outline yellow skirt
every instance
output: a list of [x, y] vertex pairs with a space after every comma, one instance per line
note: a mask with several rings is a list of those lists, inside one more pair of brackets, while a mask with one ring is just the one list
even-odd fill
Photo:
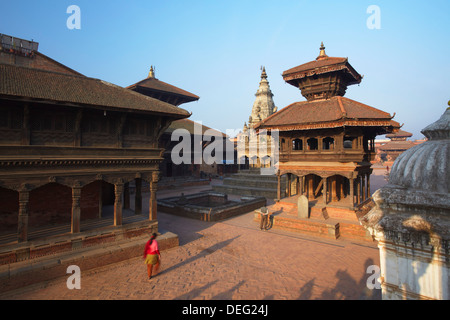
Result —
[[156, 254], [147, 254], [145, 261], [146, 264], [150, 264], [154, 265], [157, 264], [158, 260], [158, 255]]

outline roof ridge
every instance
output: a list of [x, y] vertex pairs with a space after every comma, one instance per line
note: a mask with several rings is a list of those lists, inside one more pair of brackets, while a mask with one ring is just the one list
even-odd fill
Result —
[[[181, 91], [181, 93], [177, 92], [171, 92], [173, 93], [181, 95], [182, 94], [190, 96], [194, 98], [198, 98], [199, 99], [200, 97], [190, 92], [176, 86], [163, 81], [156, 78], [146, 78], [136, 83], [129, 86], [125, 87], [126, 89], [130, 89], [130, 88], [139, 86], [144, 87], [146, 86], [142, 86], [142, 84], [147, 81], [155, 81], [163, 84], [169, 86], [169, 87], [178, 90], [176, 91]], [[165, 90], [161, 90], [154, 88], [153, 88], [153, 90], [163, 91]]]
[[341, 96], [338, 96], [337, 98], [340, 109], [343, 117], [347, 117], [347, 113], [342, 102]]
[[394, 117], [390, 115], [390, 113], [384, 111], [368, 105], [346, 97], [340, 97], [348, 101], [350, 101], [356, 103], [361, 106], [366, 107], [370, 109], [375, 111], [384, 113], [384, 114], [388, 115], [388, 117], [392, 119]]
[[[13, 81], [19, 79], [26, 80], [27, 85], [35, 85], [40, 81], [40, 90], [31, 92], [30, 90], [21, 91], [21, 95], [25, 92], [32, 98], [53, 101], [67, 102], [79, 105], [91, 105], [125, 109], [132, 109], [138, 111], [148, 111], [154, 113], [164, 113], [184, 117], [188, 117], [192, 114], [184, 109], [160, 100], [146, 96], [107, 81], [95, 78], [39, 69], [2, 63], [0, 62], [1, 76], [10, 74], [13, 75], [9, 81]], [[5, 89], [2, 94], [13, 96], [17, 96], [17, 86], [9, 86], [8, 80], [5, 87], [0, 84], [0, 90]], [[84, 90], [89, 86], [101, 93], [96, 91], [94, 95], [89, 92], [81, 97], [74, 91], [76, 88]], [[51, 82], [44, 84], [58, 87], [61, 83], [66, 84], [62, 93], [58, 90], [50, 89], [41, 83], [48, 80]], [[107, 87], [113, 88], [112, 93], [126, 100], [119, 102], [109, 95], [111, 91], [107, 92]], [[72, 86], [70, 88], [66, 87], [68, 83]]]
[[66, 76], [70, 77], [74, 77], [78, 78], [87, 79], [99, 80], [101, 79], [93, 78], [89, 77], [82, 74], [72, 74], [50, 70], [41, 69], [32, 67], [17, 65], [13, 64], [3, 63], [0, 62], [0, 66], [4, 66], [14, 68], [26, 69], [27, 70], [39, 72], [50, 73]]
[[278, 116], [282, 113], [289, 109], [294, 105], [298, 103], [304, 102], [308, 102], [306, 101], [300, 101], [298, 102], [294, 102], [278, 111], [269, 116], [263, 120], [257, 123], [258, 124], [254, 127], [256, 128], [263, 124], [270, 119], [276, 115], [278, 115]]

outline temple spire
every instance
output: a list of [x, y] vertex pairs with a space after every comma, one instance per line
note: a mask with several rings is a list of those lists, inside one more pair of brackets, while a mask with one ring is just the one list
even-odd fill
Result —
[[323, 43], [324, 42], [321, 42], [320, 53], [318, 57], [317, 56], [316, 60], [321, 60], [327, 58], [328, 58], [328, 57], [325, 52], [325, 47]]

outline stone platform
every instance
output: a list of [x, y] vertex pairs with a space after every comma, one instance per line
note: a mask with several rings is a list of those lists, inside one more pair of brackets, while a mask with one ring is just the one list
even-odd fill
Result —
[[229, 199], [227, 194], [219, 193], [211, 191], [193, 194], [177, 196], [158, 200], [158, 211], [200, 220], [205, 221], [219, 221], [238, 215], [246, 213], [266, 205], [266, 199], [263, 197], [256, 197], [250, 196], [237, 198], [233, 196]]
[[[270, 227], [324, 237], [334, 239], [341, 238], [368, 241], [372, 243], [373, 239], [369, 232], [359, 223], [359, 218], [369, 211], [373, 204], [370, 200], [367, 201], [354, 210], [345, 207], [335, 203], [331, 203], [324, 206], [320, 200], [310, 201], [309, 206], [309, 218], [302, 218], [298, 217], [297, 201], [298, 196], [293, 196], [281, 200], [272, 205], [268, 206], [270, 213]], [[261, 215], [254, 213], [254, 220], [259, 221]]]
[[[223, 193], [245, 196], [261, 196], [270, 199], [277, 199], [277, 187], [278, 183], [276, 175], [262, 175], [259, 168], [255, 169], [242, 170], [235, 174], [223, 179], [223, 185], [214, 185], [212, 190]], [[281, 178], [282, 187], [286, 185], [286, 181], [285, 176]], [[282, 188], [280, 196], [285, 197], [285, 188]]]

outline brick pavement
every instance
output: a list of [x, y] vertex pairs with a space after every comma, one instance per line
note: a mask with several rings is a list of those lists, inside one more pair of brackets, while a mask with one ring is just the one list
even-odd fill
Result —
[[[253, 219], [253, 213], [249, 213], [220, 222], [205, 222], [159, 213], [158, 217], [160, 228], [178, 234], [181, 246], [162, 252], [162, 272], [148, 282], [146, 278], [146, 269], [141, 258], [137, 258], [94, 270], [81, 272], [81, 290], [69, 290], [66, 286], [66, 277], [32, 286], [2, 295], [0, 299], [21, 300], [52, 300], [56, 299], [79, 300], [114, 300], [119, 299], [148, 300], [267, 300], [320, 299], [334, 300], [347, 299], [381, 299], [380, 290], [369, 290], [366, 286], [367, 277], [366, 270], [369, 265], [379, 265], [379, 254], [375, 243], [362, 243], [346, 240], [331, 240], [278, 230], [260, 231]], [[192, 187], [191, 192], [199, 191]]]

